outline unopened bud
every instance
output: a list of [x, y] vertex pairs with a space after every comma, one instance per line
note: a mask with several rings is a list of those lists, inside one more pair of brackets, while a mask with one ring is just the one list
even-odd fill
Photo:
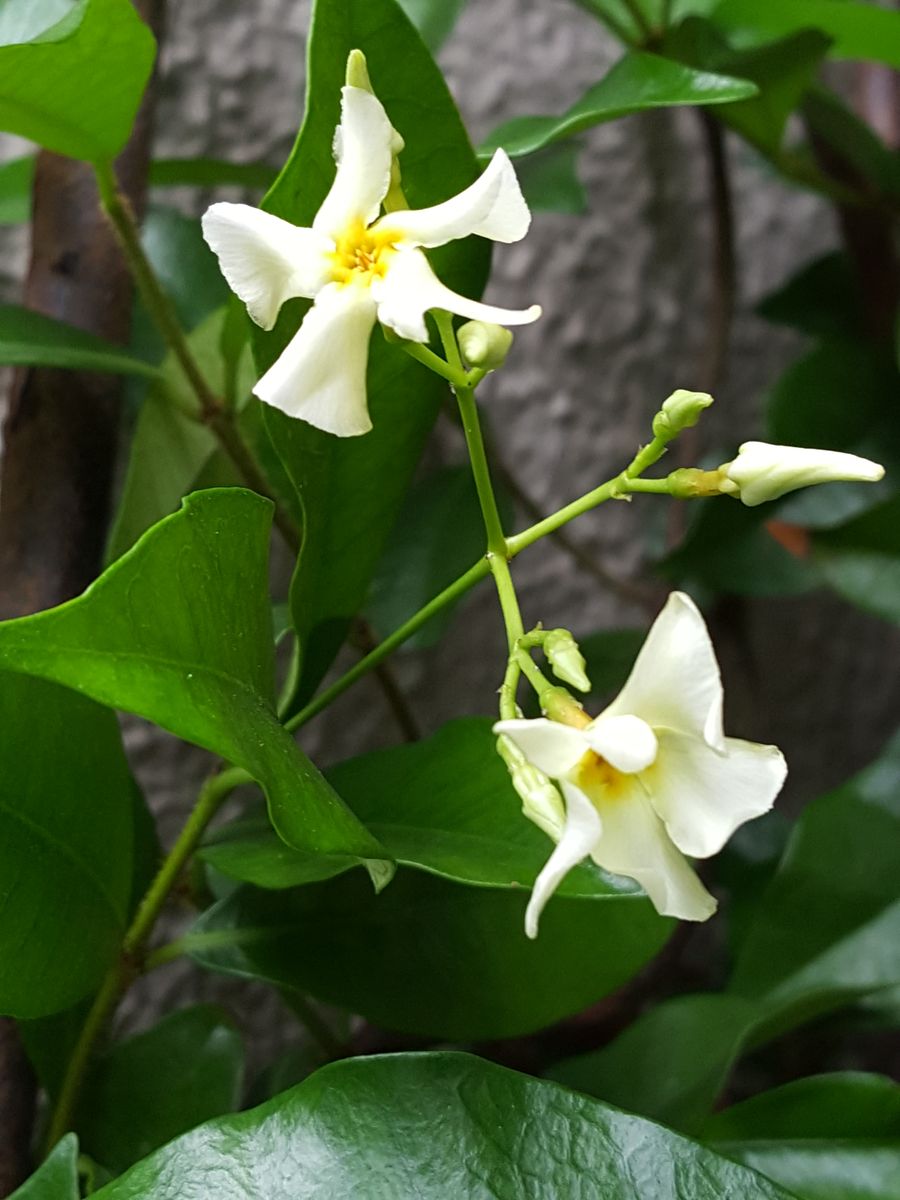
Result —
[[549, 632], [542, 643], [544, 653], [554, 674], [557, 678], [583, 692], [589, 692], [592, 686], [586, 672], [586, 662], [573, 636], [568, 630], [560, 628]]
[[479, 367], [489, 371], [494, 370], [503, 365], [513, 341], [513, 333], [502, 326], [475, 320], [462, 325], [457, 332], [458, 342], [466, 362], [472, 367]]
[[497, 740], [497, 750], [509, 770], [511, 781], [522, 802], [523, 814], [557, 842], [561, 836], [565, 823], [565, 809], [561, 795], [548, 777], [531, 764], [516, 744], [508, 736], [502, 735]]
[[679, 388], [667, 398], [653, 420], [652, 428], [655, 437], [660, 440], [667, 441], [671, 440], [684, 430], [697, 424], [703, 411], [713, 403], [713, 397], [707, 393], [695, 392]]
[[876, 462], [848, 453], [754, 442], [746, 442], [740, 446], [738, 456], [720, 467], [717, 473], [722, 479], [720, 490], [733, 495], [749, 507], [780, 497], [788, 492], [811, 485], [836, 481], [877, 482], [884, 476], [884, 468]]
[[666, 477], [670, 494], [674, 497], [684, 499], [713, 496], [729, 490], [728, 483], [721, 470], [707, 471], [694, 468], [682, 468], [671, 473]]

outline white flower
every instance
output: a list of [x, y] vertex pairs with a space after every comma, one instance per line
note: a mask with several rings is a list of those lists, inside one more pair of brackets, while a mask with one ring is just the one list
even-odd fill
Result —
[[790, 491], [812, 485], [837, 481], [861, 481], [876, 482], [884, 477], [884, 467], [877, 463], [849, 453], [776, 445], [753, 441], [740, 445], [737, 458], [719, 467], [721, 491], [736, 496], [746, 505], [753, 506], [776, 499]]
[[587, 856], [612, 873], [629, 876], [641, 884], [659, 913], [688, 920], [705, 921], [717, 906], [684, 857], [704, 858], [717, 853], [740, 824], [769, 810], [786, 777], [786, 763], [778, 748], [725, 737], [722, 728], [722, 686], [713, 648], [701, 614], [688, 596], [674, 591], [654, 623], [623, 690], [601, 715], [580, 728], [544, 719], [499, 721], [493, 730], [515, 741], [534, 767], [560, 782], [566, 803], [566, 821], [556, 848], [536, 880], [526, 915], [526, 934], [535, 938], [541, 911], [567, 872]]
[[352, 85], [342, 88], [342, 118], [335, 135], [336, 177], [310, 228], [297, 227], [273, 215], [242, 204], [216, 203], [203, 215], [203, 231], [232, 290], [244, 301], [254, 322], [271, 330], [283, 303], [293, 296], [315, 300], [288, 348], [253, 389], [261, 400], [338, 436], [360, 435], [372, 428], [366, 401], [365, 379], [369, 338], [376, 319], [406, 340], [428, 341], [424, 312], [437, 307], [469, 318], [514, 325], [532, 322], [540, 315], [540, 307], [514, 311], [483, 305], [454, 293], [436, 278], [423, 251], [474, 234], [508, 244], [524, 237], [531, 219], [508, 156], [499, 149], [478, 181], [452, 199], [427, 209], [394, 211], [378, 216], [391, 182], [393, 154], [401, 144], [380, 102], [370, 91]]

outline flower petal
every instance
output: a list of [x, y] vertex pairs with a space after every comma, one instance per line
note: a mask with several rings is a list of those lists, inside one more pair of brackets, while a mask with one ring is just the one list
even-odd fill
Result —
[[633, 787], [598, 805], [603, 828], [603, 836], [592, 851], [592, 859], [606, 870], [633, 878], [641, 884], [659, 913], [686, 920], [705, 921], [716, 910], [716, 903], [670, 838], [663, 823], [654, 810], [638, 779]]
[[390, 183], [394, 132], [383, 106], [373, 94], [361, 88], [345, 85], [342, 89], [342, 118], [336, 131], [334, 145], [337, 169], [334, 181], [313, 222], [313, 229], [337, 240], [354, 225], [368, 226], [377, 217]]
[[354, 436], [372, 429], [366, 399], [366, 372], [369, 338], [375, 319], [375, 306], [366, 288], [331, 284], [320, 293], [295, 336], [277, 361], [255, 386], [254, 392], [260, 399], [293, 417], [299, 417], [318, 428], [340, 436]]
[[272, 329], [282, 304], [291, 297], [311, 298], [328, 282], [331, 266], [328, 255], [334, 248], [331, 241], [310, 229], [297, 226], [249, 205], [223, 202], [212, 205], [201, 218], [204, 238], [217, 256], [221, 270], [230, 287], [246, 305], [251, 318], [264, 329]]
[[537, 878], [526, 910], [525, 925], [526, 935], [532, 939], [537, 938], [539, 918], [546, 904], [564, 877], [572, 868], [589, 855], [601, 837], [603, 830], [601, 820], [588, 798], [577, 788], [570, 784], [563, 784], [566, 801], [566, 822], [559, 842]]
[[684, 853], [697, 858], [705, 858], [717, 853], [739, 825], [769, 811], [785, 780], [787, 768], [783, 755], [777, 747], [728, 738], [724, 739], [724, 752], [717, 752], [699, 738], [662, 729], [659, 733], [659, 752], [655, 766], [644, 775], [654, 809], [665, 824], [673, 841]]
[[591, 723], [585, 730], [585, 734], [592, 749], [619, 771], [626, 773], [641, 772], [655, 761], [657, 754], [657, 738], [650, 726], [640, 718], [632, 715], [601, 717]]
[[508, 325], [530, 324], [541, 315], [541, 308], [536, 305], [527, 310], [510, 310], [482, 304], [459, 295], [443, 285], [435, 275], [422, 251], [401, 246], [389, 259], [385, 276], [372, 282], [372, 293], [378, 303], [378, 319], [401, 337], [423, 343], [429, 339], [423, 315], [430, 309], [440, 308], [468, 318]]
[[571, 726], [543, 718], [526, 720], [522, 719], [498, 721], [493, 728], [494, 733], [507, 736], [519, 747], [531, 764], [551, 778], [561, 778], [570, 771], [590, 749], [583, 733]]
[[410, 245], [431, 248], [475, 234], [502, 243], [516, 242], [525, 236], [530, 225], [531, 215], [523, 196], [513, 166], [504, 150], [498, 149], [484, 172], [472, 185], [456, 196], [440, 204], [421, 210], [404, 210], [387, 213], [377, 222], [379, 231], [396, 231], [398, 240]]
[[724, 743], [722, 724], [722, 683], [712, 644], [702, 616], [693, 601], [684, 593], [673, 591], [649, 632], [628, 679], [621, 692], [598, 719], [629, 714], [637, 715], [653, 727], [667, 727], [683, 733], [695, 733], [716, 749], [721, 749]]

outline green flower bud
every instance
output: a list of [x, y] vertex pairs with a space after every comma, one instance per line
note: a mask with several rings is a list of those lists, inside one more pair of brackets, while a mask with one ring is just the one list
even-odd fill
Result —
[[696, 468], [683, 468], [670, 473], [667, 477], [670, 493], [673, 497], [685, 499], [713, 496], [731, 490], [736, 490], [729, 485], [721, 470], [707, 471]]
[[530, 763], [513, 740], [502, 734], [497, 740], [497, 750], [509, 770], [511, 781], [522, 802], [524, 815], [555, 840], [560, 839], [565, 823], [565, 807], [560, 793], [545, 775]]
[[703, 410], [713, 404], [713, 398], [710, 394], [678, 389], [667, 398], [653, 420], [652, 428], [655, 437], [661, 440], [669, 441], [685, 429], [695, 426], [699, 420]]
[[572, 634], [567, 629], [557, 629], [549, 632], [543, 642], [543, 650], [555, 676], [564, 682], [585, 693], [590, 691], [591, 684], [586, 672], [586, 662]]
[[501, 326], [482, 321], [474, 320], [462, 325], [457, 332], [458, 342], [464, 357], [470, 367], [479, 367], [489, 371], [502, 367], [513, 341], [513, 335], [511, 331]]

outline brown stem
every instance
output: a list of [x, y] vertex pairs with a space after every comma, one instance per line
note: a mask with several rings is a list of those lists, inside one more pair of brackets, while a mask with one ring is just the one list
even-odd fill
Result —
[[712, 392], [720, 387], [725, 377], [731, 327], [734, 314], [736, 282], [735, 224], [723, 129], [719, 122], [704, 107], [696, 110], [703, 137], [707, 164], [710, 208], [712, 223], [711, 295], [707, 336], [700, 367], [700, 388]]

